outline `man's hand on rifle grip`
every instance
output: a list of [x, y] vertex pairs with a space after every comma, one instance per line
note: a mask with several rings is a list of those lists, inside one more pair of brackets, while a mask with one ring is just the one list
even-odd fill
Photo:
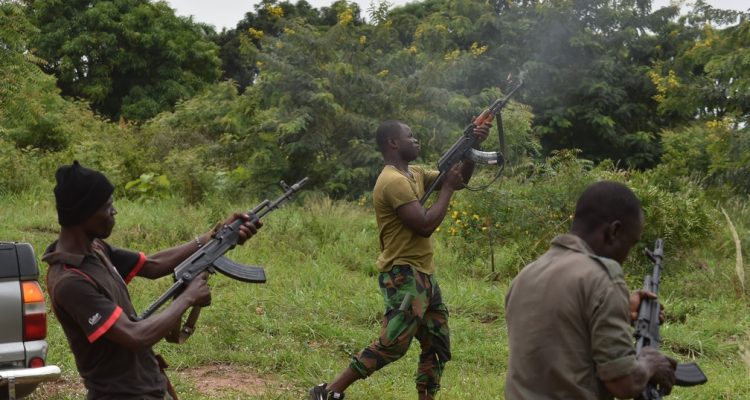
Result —
[[[631, 322], [635, 322], [637, 320], [641, 302], [644, 298], [651, 299], [657, 299], [657, 295], [655, 293], [641, 289], [639, 289], [631, 294], [629, 298], [629, 310]], [[659, 319], [659, 323], [662, 324], [665, 319], [664, 306], [661, 302], [660, 305]]]
[[651, 376], [649, 382], [658, 386], [659, 390], [662, 395], [667, 395], [671, 393], [672, 388], [676, 382], [675, 371], [677, 364], [676, 360], [666, 356], [651, 347], [644, 347], [638, 356], [638, 360], [646, 365], [651, 371]]
[[465, 184], [464, 178], [461, 172], [463, 165], [463, 160], [453, 165], [446, 175], [443, 183], [442, 188], [448, 188], [452, 190], [458, 190], [463, 188]]
[[211, 293], [207, 281], [209, 274], [206, 270], [192, 280], [180, 297], [184, 297], [190, 305], [194, 306], [205, 307], [211, 305]]

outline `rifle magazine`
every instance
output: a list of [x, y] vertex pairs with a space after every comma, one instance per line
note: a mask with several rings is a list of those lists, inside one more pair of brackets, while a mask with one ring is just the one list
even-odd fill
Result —
[[676, 386], [687, 387], [694, 386], [703, 384], [707, 382], [707, 377], [696, 363], [685, 363], [681, 364], [678, 364], [675, 371], [676, 379]]
[[266, 277], [264, 269], [260, 267], [247, 266], [236, 263], [223, 256], [216, 259], [213, 264], [217, 271], [231, 278], [245, 282], [254, 283], [266, 283]]

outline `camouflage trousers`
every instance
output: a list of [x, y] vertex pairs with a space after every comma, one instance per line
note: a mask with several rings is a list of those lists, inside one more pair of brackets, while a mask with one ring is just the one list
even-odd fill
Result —
[[379, 338], [353, 357], [350, 367], [364, 378], [405, 355], [414, 337], [418, 339], [421, 349], [416, 377], [416, 387], [418, 392], [428, 394], [431, 399], [440, 388], [440, 380], [445, 364], [451, 359], [447, 308], [443, 302], [439, 286], [434, 276], [422, 273], [408, 266], [394, 266], [390, 271], [379, 274], [379, 284], [385, 303], [385, 312]]

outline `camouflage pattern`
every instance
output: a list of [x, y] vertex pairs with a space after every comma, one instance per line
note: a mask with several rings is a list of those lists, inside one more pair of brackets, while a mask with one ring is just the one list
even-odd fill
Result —
[[350, 366], [364, 378], [405, 355], [414, 337], [420, 342], [421, 350], [420, 359], [416, 375], [416, 385], [418, 392], [428, 394], [431, 399], [440, 387], [440, 379], [446, 363], [451, 358], [447, 308], [443, 302], [439, 286], [434, 276], [417, 271], [409, 266], [394, 266], [390, 271], [379, 273], [379, 284], [385, 303], [385, 312], [379, 338], [354, 357]]

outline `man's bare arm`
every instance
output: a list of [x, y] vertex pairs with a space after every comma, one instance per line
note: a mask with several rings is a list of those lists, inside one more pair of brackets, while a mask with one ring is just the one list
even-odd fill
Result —
[[121, 314], [115, 323], [104, 335], [107, 339], [126, 347], [134, 352], [152, 346], [163, 338], [176, 326], [180, 323], [182, 314], [193, 305], [205, 306], [210, 304], [210, 290], [207, 284], [208, 273], [204, 272], [191, 282], [184, 292], [160, 313], [140, 321], [131, 321], [127, 315]]
[[[175, 267], [189, 256], [199, 249], [198, 243], [194, 239], [193, 241], [161, 251], [147, 257], [143, 267], [137, 276], [145, 277], [151, 279], [156, 279], [172, 273]], [[247, 214], [241, 213], [235, 213], [223, 223], [227, 225], [236, 219], [240, 218], [246, 221], [240, 228], [240, 239], [238, 243], [242, 244], [257, 232], [262, 225], [260, 221], [253, 223], [247, 222], [251, 220]], [[201, 245], [205, 245], [212, 237], [213, 231], [209, 231], [197, 237]]]

